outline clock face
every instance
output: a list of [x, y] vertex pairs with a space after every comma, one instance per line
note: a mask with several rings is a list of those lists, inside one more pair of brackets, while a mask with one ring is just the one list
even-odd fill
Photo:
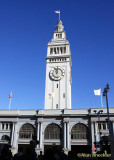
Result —
[[63, 78], [64, 76], [65, 71], [64, 70], [63, 68], [56, 66], [58, 67], [54, 67], [54, 69], [50, 71], [50, 77], [54, 80], [59, 80]]

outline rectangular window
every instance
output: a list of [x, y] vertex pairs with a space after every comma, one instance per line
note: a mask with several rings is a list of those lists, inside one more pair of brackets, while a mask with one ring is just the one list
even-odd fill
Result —
[[53, 54], [53, 48], [50, 48], [50, 54]]
[[58, 109], [58, 104], [56, 104], [56, 109]]
[[56, 55], [56, 48], [54, 48], [54, 52]]
[[8, 130], [8, 124], [6, 124], [6, 130]]
[[103, 130], [106, 130], [106, 123], [103, 123]]
[[2, 129], [4, 129], [4, 124], [2, 124]]
[[66, 47], [64, 47], [64, 53], [66, 53]]
[[63, 98], [65, 98], [65, 93], [63, 93]]
[[57, 83], [57, 87], [58, 89], [58, 85]]
[[12, 129], [12, 124], [10, 124], [10, 129]]

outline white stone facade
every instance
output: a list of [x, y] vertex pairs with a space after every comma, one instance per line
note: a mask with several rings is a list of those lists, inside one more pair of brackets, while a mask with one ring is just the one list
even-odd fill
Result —
[[[59, 20], [56, 27], [56, 31], [53, 34], [53, 39], [48, 43], [47, 48], [46, 67], [46, 77], [45, 96], [45, 109], [71, 109], [71, 55], [69, 42], [66, 40], [66, 36], [64, 31], [63, 28], [64, 28], [61, 21]], [[63, 74], [62, 77], [56, 74], [55, 76], [51, 77], [53, 73], [54, 68], [56, 73], [57, 68], [61, 68], [59, 69], [62, 70], [60, 74]], [[50, 76], [50, 72], [52, 72], [52, 73]]]
[[[8, 141], [2, 139], [2, 135], [7, 135], [10, 139], [10, 143], [12, 147], [12, 149], [11, 149], [14, 155], [18, 150], [18, 146], [21, 145], [28, 145], [32, 139], [33, 138], [20, 138], [20, 133], [21, 129], [24, 124], [31, 124], [35, 129], [35, 133], [39, 142], [39, 143], [36, 147], [36, 152], [38, 153], [41, 151], [45, 152], [44, 151], [46, 146], [53, 146], [54, 143], [57, 146], [61, 146], [62, 150], [63, 148], [66, 153], [68, 153], [68, 151], [72, 150], [74, 146], [80, 148], [80, 146], [85, 146], [89, 147], [90, 151], [94, 152], [95, 148], [94, 147], [94, 142], [97, 142], [99, 145], [99, 139], [98, 118], [96, 113], [95, 115], [94, 109], [78, 109], [52, 110], [48, 109], [50, 110], [34, 110], [28, 111], [30, 110], [23, 111], [25, 110], [15, 111], [1, 110], [0, 113], [0, 144], [2, 148], [2, 145], [8, 143]], [[54, 124], [60, 127], [61, 131], [61, 137], [57, 139], [46, 139], [45, 136], [46, 127], [50, 124]], [[72, 131], [73, 127], [78, 124], [81, 124], [87, 127], [89, 132], [89, 137], [87, 138], [73, 138], [72, 135]], [[103, 112], [100, 116], [100, 121], [101, 127], [100, 132], [102, 133], [100, 138], [104, 137], [108, 137], [109, 133], [106, 118], [107, 120], [107, 111], [104, 107]], [[113, 131], [114, 131], [114, 110], [112, 107], [110, 110], [110, 117]], [[6, 124], [11, 124], [11, 127], [6, 126]], [[97, 150], [99, 150], [99, 146], [98, 145]], [[114, 134], [112, 131], [112, 135], [114, 135]], [[104, 126], [103, 124], [105, 124], [105, 128]]]

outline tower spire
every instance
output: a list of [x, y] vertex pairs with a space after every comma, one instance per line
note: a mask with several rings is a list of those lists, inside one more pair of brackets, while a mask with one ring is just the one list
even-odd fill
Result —
[[57, 23], [56, 27], [55, 28], [57, 32], [61, 32], [64, 31], [64, 26], [62, 25], [62, 21], [60, 19]]

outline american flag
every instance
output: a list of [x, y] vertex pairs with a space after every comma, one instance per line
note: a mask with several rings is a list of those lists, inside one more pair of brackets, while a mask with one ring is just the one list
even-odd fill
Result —
[[9, 98], [13, 97], [12, 96], [12, 90], [9, 95]]

